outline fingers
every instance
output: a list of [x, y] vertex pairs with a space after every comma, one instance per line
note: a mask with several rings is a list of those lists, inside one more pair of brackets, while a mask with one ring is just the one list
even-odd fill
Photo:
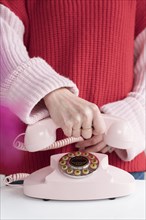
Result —
[[112, 153], [114, 150], [114, 148], [106, 145], [104, 141], [103, 140], [103, 135], [97, 135], [95, 136], [94, 136], [91, 138], [90, 139], [79, 142], [75, 145], [75, 147], [80, 149], [84, 149], [85, 152], [95, 152], [108, 153]]
[[93, 116], [92, 111], [87, 108], [83, 110], [82, 109], [82, 113], [72, 112], [72, 115], [68, 115], [64, 120], [64, 124], [62, 126], [63, 131], [66, 136], [70, 136], [77, 137], [81, 136], [85, 139], [87, 139], [91, 138], [93, 129], [92, 126]]
[[114, 148], [107, 145], [101, 150], [101, 153], [112, 153], [114, 150]]
[[103, 140], [103, 135], [99, 135], [97, 136], [93, 136], [91, 139], [82, 141], [76, 144], [77, 149], [78, 148], [82, 148], [91, 146], [95, 145], [99, 143]]
[[94, 104], [72, 94], [68, 89], [64, 88], [60, 88], [48, 94], [44, 97], [44, 101], [47, 108], [50, 116], [57, 125], [59, 127], [63, 129], [64, 134], [68, 137], [72, 136], [77, 137], [81, 136], [85, 139], [90, 139], [93, 134], [99, 135], [98, 134], [104, 133], [104, 122], [101, 115], [97, 105]]
[[105, 124], [100, 112], [98, 108], [95, 104], [90, 104], [90, 109], [89, 107], [87, 108], [81, 109], [83, 110], [79, 113], [81, 114], [77, 114], [74, 119], [76, 122], [77, 123], [73, 122], [72, 132], [72, 136], [77, 137], [81, 136], [85, 139], [90, 139], [94, 133], [94, 135], [96, 135], [103, 134], [105, 131]]
[[67, 137], [71, 137], [72, 135], [72, 123], [71, 123], [67, 122], [69, 123], [63, 124], [62, 129], [64, 133]]
[[90, 112], [86, 112], [86, 115], [84, 115], [84, 119], [82, 124], [81, 133], [82, 137], [85, 137], [83, 138], [88, 139], [92, 137], [93, 127], [92, 128], [93, 114]]
[[93, 118], [93, 123], [94, 131], [94, 135], [97, 135], [105, 133], [105, 128], [106, 130], [105, 123], [99, 110], [97, 106], [95, 105], [93, 109], [93, 115], [94, 113]]
[[76, 124], [75, 122], [72, 128], [72, 135], [73, 137], [77, 137], [81, 136], [81, 122], [82, 124], [81, 119], [78, 115], [78, 119], [76, 116]]
[[105, 143], [103, 141], [94, 146], [86, 148], [85, 151], [86, 152], [101, 152], [103, 148], [104, 150], [105, 146]]
[[104, 154], [107, 153], [112, 153], [114, 150], [115, 149], [109, 146], [105, 146], [105, 144], [103, 141], [94, 146], [86, 148], [85, 151], [86, 152], [99, 152]]
[[[80, 109], [78, 113], [76, 110], [72, 110], [72, 114], [68, 117], [67, 123], [70, 122], [71, 126], [67, 126], [67, 127], [68, 128], [64, 129], [65, 133], [71, 136], [76, 137], [82, 136], [85, 139], [90, 139], [94, 133], [94, 135], [96, 135], [103, 134], [105, 131], [105, 124], [101, 114], [98, 108], [95, 104], [91, 103], [89, 104], [87, 101], [87, 106], [84, 107], [84, 104]], [[72, 129], [71, 127], [72, 125]]]

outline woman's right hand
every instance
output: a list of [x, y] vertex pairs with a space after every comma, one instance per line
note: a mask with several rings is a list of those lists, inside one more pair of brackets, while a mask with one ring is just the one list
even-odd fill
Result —
[[64, 134], [68, 137], [73, 136], [73, 137], [77, 137], [81, 136], [85, 139], [89, 139], [94, 135], [99, 135], [104, 133], [105, 131], [105, 124], [98, 107], [96, 105], [81, 98], [76, 96], [67, 89], [65, 88], [61, 88], [50, 93], [44, 97], [44, 101], [47, 108], [49, 112], [50, 116], [57, 125], [63, 130]]

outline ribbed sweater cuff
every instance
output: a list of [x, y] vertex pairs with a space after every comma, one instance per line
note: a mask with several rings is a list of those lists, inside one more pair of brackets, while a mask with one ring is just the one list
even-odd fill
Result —
[[3, 85], [2, 91], [2, 102], [6, 104], [21, 120], [27, 124], [31, 124], [36, 122], [48, 116], [50, 114], [46, 108], [42, 98], [49, 93], [59, 88], [65, 87], [67, 88], [76, 95], [78, 95], [78, 90], [75, 84], [70, 80], [56, 73], [55, 70], [50, 67], [43, 59], [39, 58], [33, 58], [28, 61], [20, 66], [14, 71]]
[[133, 159], [145, 149], [145, 137], [144, 139], [145, 133], [145, 125], [144, 118], [145, 118], [144, 114], [144, 109], [139, 102], [135, 98], [131, 97], [126, 97], [126, 98], [120, 101], [115, 102], [107, 104], [103, 106], [102, 106], [100, 110], [104, 113], [121, 118], [128, 121], [131, 125], [133, 129], [134, 133], [134, 137], [137, 144], [138, 145], [134, 147], [126, 150], [115, 149], [115, 151], [120, 158], [125, 161], [130, 161]]

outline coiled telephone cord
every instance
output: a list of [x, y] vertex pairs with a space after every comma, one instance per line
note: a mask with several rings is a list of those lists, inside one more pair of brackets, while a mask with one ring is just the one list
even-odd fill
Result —
[[18, 173], [16, 174], [12, 174], [8, 176], [4, 177], [3, 182], [4, 185], [9, 186], [18, 186], [18, 184], [11, 184], [19, 181], [22, 181], [31, 174], [25, 173]]
[[[49, 146], [43, 149], [40, 150], [43, 151], [47, 151], [45, 150], [55, 149], [63, 147], [72, 143], [78, 142], [83, 140], [83, 138], [81, 137], [76, 138], [74, 137], [68, 137], [70, 138], [66, 138], [62, 140], [60, 140], [55, 142]], [[18, 184], [11, 184], [17, 181], [19, 181], [23, 180], [30, 175], [26, 173], [16, 173], [18, 174], [13, 174], [5, 177], [3, 181], [4, 185], [15, 186], [17, 185], [18, 187]], [[25, 147], [24, 143], [23, 143], [19, 141], [18, 142], [18, 138], [24, 135], [26, 133], [21, 133], [23, 134], [18, 135], [15, 139], [13, 143], [13, 145], [16, 149], [20, 150], [27, 151], [26, 147]]]
[[[45, 148], [40, 150], [41, 151], [45, 151], [47, 150], [60, 148], [73, 143], [79, 142], [83, 140], [85, 140], [81, 137], [68, 137], [70, 138], [66, 138], [62, 140], [60, 140], [55, 142], [49, 146]], [[20, 150], [27, 151], [26, 147], [25, 147], [24, 143], [23, 143], [20, 141], [18, 141], [18, 138], [26, 134], [24, 133], [23, 133], [19, 135], [14, 139], [13, 145], [16, 149]]]

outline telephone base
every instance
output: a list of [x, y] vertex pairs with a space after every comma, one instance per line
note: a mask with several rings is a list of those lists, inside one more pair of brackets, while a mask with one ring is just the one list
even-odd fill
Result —
[[69, 177], [63, 174], [59, 169], [58, 162], [63, 155], [66, 155], [64, 154], [59, 154], [51, 156], [51, 165], [47, 167], [41, 169], [33, 173], [24, 180], [24, 184], [23, 191], [24, 189], [24, 194], [30, 197], [38, 198], [48, 200], [87, 200], [108, 199], [115, 198], [119, 197], [126, 196], [133, 193], [135, 189], [135, 181], [132, 175], [125, 171], [121, 169], [115, 167], [108, 164], [108, 156], [104, 154], [92, 153], [94, 155], [99, 159], [99, 165], [96, 171], [89, 175], [83, 178], [75, 178]]

